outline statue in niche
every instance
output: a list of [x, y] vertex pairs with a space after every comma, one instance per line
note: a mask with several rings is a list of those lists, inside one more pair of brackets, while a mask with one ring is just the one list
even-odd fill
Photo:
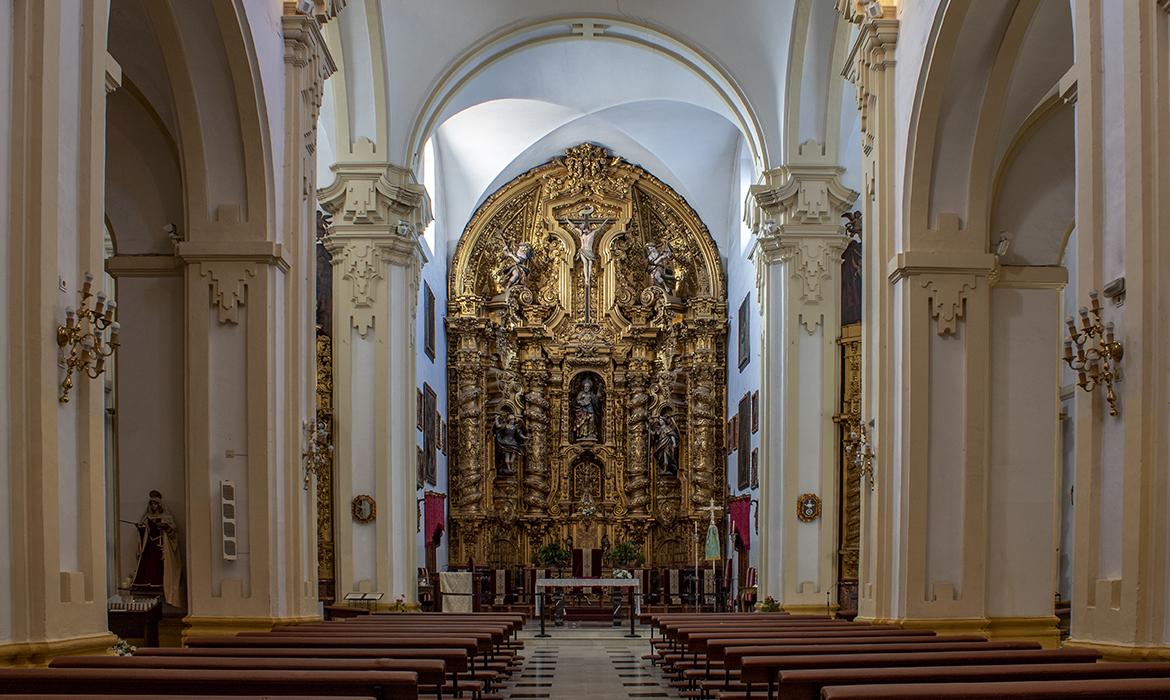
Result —
[[131, 592], [162, 592], [165, 600], [169, 604], [177, 606], [184, 604], [178, 597], [181, 568], [177, 527], [173, 517], [162, 501], [160, 491], [151, 490], [147, 508], [136, 525], [140, 538], [137, 563], [131, 586]]
[[664, 246], [660, 251], [656, 243], [646, 243], [647, 271], [653, 284], [672, 294], [676, 281], [673, 268], [670, 262], [673, 252], [669, 245]]
[[[522, 428], [522, 421], [513, 413], [497, 414], [494, 423], [494, 436], [497, 452], [497, 474], [501, 476], [515, 476], [515, 462], [522, 454], [527, 437]], [[502, 457], [502, 466], [499, 458]]]
[[594, 388], [593, 379], [586, 378], [573, 400], [572, 410], [573, 416], [573, 436], [576, 441], [591, 440], [595, 441], [600, 440], [599, 435], [602, 400], [600, 395]]
[[526, 287], [528, 278], [531, 272], [529, 264], [533, 254], [532, 246], [526, 242], [522, 242], [513, 250], [510, 245], [505, 244], [503, 250], [504, 256], [512, 262], [504, 264], [501, 276], [506, 276], [507, 280], [503, 286], [507, 289], [515, 286]]
[[677, 476], [679, 465], [679, 447], [680, 437], [677, 429], [669, 419], [659, 416], [650, 431], [653, 455], [660, 475]]
[[844, 228], [851, 241], [842, 255], [841, 276], [842, 280], [841, 303], [841, 325], [847, 325], [861, 322], [863, 288], [861, 275], [863, 266], [862, 231], [862, 215], [860, 211], [841, 215], [846, 222]]

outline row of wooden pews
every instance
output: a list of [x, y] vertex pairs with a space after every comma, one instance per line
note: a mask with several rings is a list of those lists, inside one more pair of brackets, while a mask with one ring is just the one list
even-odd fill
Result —
[[1061, 698], [1170, 698], [1170, 662], [1098, 663], [1102, 655], [1094, 650], [1046, 650], [1033, 641], [990, 642], [978, 635], [939, 635], [928, 629], [910, 629], [786, 613], [644, 614], [643, 623], [651, 625], [653, 653], [645, 657], [671, 675], [682, 697], [706, 700], [862, 700], [970, 700], [979, 699], [1042, 700]]
[[381, 700], [416, 700], [421, 696], [496, 700], [491, 691], [503, 687], [503, 678], [521, 666], [523, 644], [516, 639], [526, 620], [522, 614], [395, 613], [370, 615], [341, 621], [277, 628], [267, 632], [244, 632], [232, 637], [189, 637], [186, 648], [142, 648], [132, 656], [69, 656], [56, 658], [47, 669], [0, 669], [0, 699], [27, 694], [59, 694], [67, 696], [215, 696], [366, 697]]

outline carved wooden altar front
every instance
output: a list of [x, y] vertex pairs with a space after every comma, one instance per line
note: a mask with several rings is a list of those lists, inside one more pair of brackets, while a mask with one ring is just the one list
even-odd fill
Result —
[[598, 147], [585, 143], [507, 183], [481, 206], [464, 231], [452, 261], [447, 322], [451, 419], [451, 562], [473, 558], [492, 567], [524, 566], [544, 543], [597, 549], [631, 539], [651, 566], [693, 565], [692, 521], [707, 522], [699, 507], [724, 503], [724, 397], [726, 358], [726, 281], [716, 244], [695, 212], [677, 193], [653, 176]]

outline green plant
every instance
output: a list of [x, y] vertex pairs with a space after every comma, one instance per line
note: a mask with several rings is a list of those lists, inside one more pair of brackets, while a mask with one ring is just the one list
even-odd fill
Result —
[[764, 601], [756, 604], [756, 607], [759, 612], [780, 612], [780, 604], [771, 596], [767, 596]]
[[626, 541], [615, 545], [608, 555], [610, 559], [616, 566], [626, 566], [640, 558], [637, 550], [633, 545], [631, 541]]
[[571, 553], [567, 549], [556, 543], [550, 543], [540, 548], [534, 555], [534, 560], [539, 564], [547, 566], [562, 567], [570, 561], [571, 557]]

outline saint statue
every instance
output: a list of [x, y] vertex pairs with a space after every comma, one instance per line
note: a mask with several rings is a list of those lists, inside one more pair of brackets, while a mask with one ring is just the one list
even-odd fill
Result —
[[667, 245], [660, 250], [655, 243], [646, 243], [646, 253], [648, 266], [647, 271], [654, 285], [659, 287], [672, 294], [676, 279], [673, 269], [669, 262], [673, 254], [672, 249]]
[[533, 254], [531, 245], [526, 242], [522, 242], [513, 250], [509, 245], [505, 244], [503, 250], [504, 255], [513, 262], [505, 265], [502, 273], [508, 277], [505, 288], [510, 288], [514, 286], [527, 286], [527, 279], [530, 273], [529, 263]]
[[150, 499], [146, 510], [136, 525], [140, 536], [138, 558], [131, 588], [152, 592], [162, 591], [166, 602], [177, 607], [183, 604], [178, 595], [181, 567], [177, 528], [173, 517], [162, 501], [161, 492], [151, 490]]
[[678, 470], [679, 443], [680, 439], [677, 429], [665, 417], [659, 416], [650, 431], [653, 455], [660, 475], [666, 475], [677, 476]]
[[496, 415], [494, 423], [494, 434], [497, 452], [504, 457], [502, 467], [497, 461], [497, 474], [501, 476], [514, 476], [516, 472], [514, 465], [517, 459], [523, 452], [523, 443], [527, 437], [523, 431], [518, 418], [514, 413]]
[[599, 440], [599, 421], [601, 410], [601, 400], [599, 395], [594, 391], [592, 379], [586, 378], [573, 401], [573, 435], [576, 440]]

